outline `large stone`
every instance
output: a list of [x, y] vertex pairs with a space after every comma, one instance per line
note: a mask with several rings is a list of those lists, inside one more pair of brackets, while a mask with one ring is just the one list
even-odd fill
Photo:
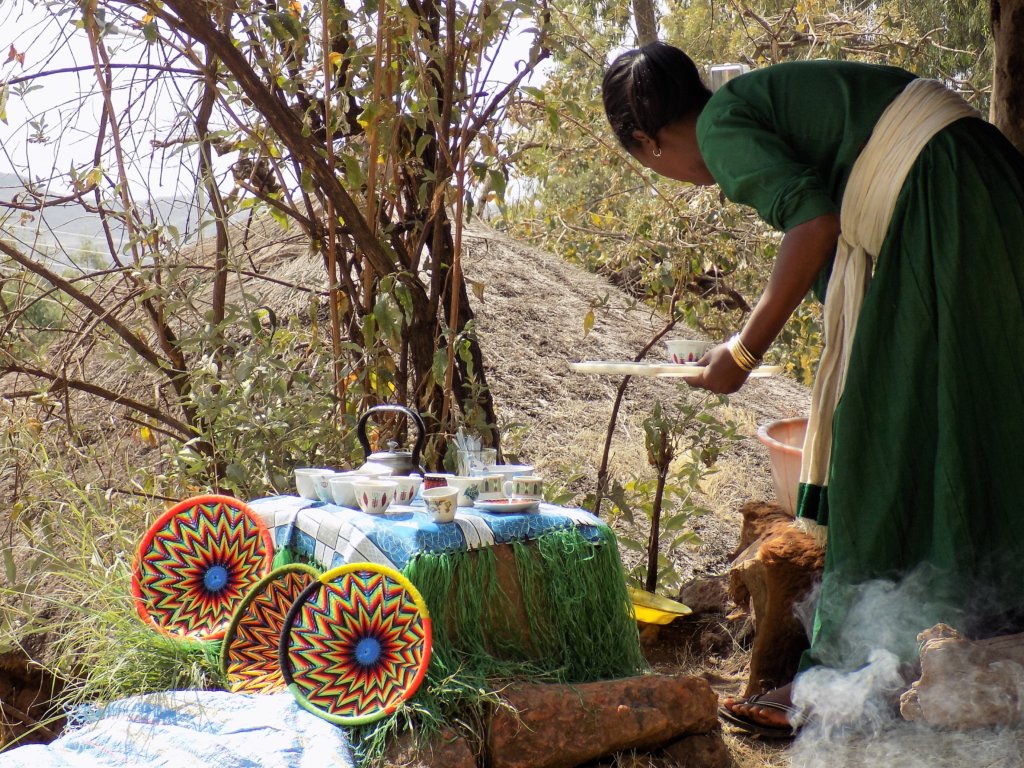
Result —
[[729, 613], [732, 603], [728, 590], [728, 575], [714, 576], [697, 579], [685, 585], [680, 589], [677, 599], [690, 608], [695, 615], [712, 613], [717, 614], [725, 614]]
[[730, 768], [733, 764], [732, 758], [720, 732], [686, 736], [663, 748], [663, 754], [671, 760], [674, 768]]
[[524, 684], [511, 686], [503, 694], [508, 706], [498, 707], [492, 717], [487, 742], [490, 768], [570, 768], [613, 753], [629, 749], [648, 750], [673, 742], [686, 735], [707, 733], [717, 726], [717, 696], [704, 679], [682, 676], [646, 675], [623, 679], [575, 685]]
[[424, 743], [419, 742], [411, 733], [407, 732], [390, 744], [385, 757], [385, 764], [390, 768], [476, 768], [476, 758], [467, 740], [452, 729], [445, 729], [435, 735]]

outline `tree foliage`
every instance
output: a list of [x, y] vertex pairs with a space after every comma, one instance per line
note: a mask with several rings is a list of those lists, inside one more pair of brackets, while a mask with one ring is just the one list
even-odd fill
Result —
[[[291, 464], [355, 460], [351, 428], [361, 408], [382, 400], [409, 404], [425, 416], [430, 431], [428, 462], [440, 462], [447, 434], [463, 421], [488, 434], [496, 420], [474, 331], [472, 306], [460, 265], [463, 214], [482, 182], [500, 190], [506, 181], [495, 148], [509, 95], [545, 56], [543, 2], [438, 2], [427, 0], [272, 2], [23, 2], [7, 16], [38, 19], [40, 31], [59, 29], [55, 53], [24, 43], [12, 49], [0, 91], [6, 114], [63, 69], [52, 62], [60, 49], [86, 51], [86, 62], [72, 68], [82, 84], [74, 106], [78, 114], [99, 114], [94, 144], [76, 154], [69, 168], [22, 168], [22, 189], [0, 205], [4, 222], [32, 221], [48, 208], [74, 206], [101, 219], [108, 251], [103, 264], [59, 263], [38, 242], [6, 226], [1, 240], [5, 319], [0, 365], [9, 399], [50, 398], [55, 423], [74, 424], [70, 392], [110, 405], [119, 419], [168, 438], [171, 452], [216, 487], [247, 490], [278, 484]], [[277, 223], [276, 240], [301, 235], [323, 262], [322, 280], [309, 290], [309, 316], [260, 344], [251, 327], [265, 278], [244, 246], [255, 237], [253, 224], [269, 217]], [[155, 168], [180, 163], [191, 192], [197, 231], [181, 231], [160, 218], [139, 182], [156, 178]], [[514, 27], [538, 11], [518, 72], [505, 84], [489, 78], [494, 58]], [[278, 424], [275, 444], [285, 450], [271, 469], [236, 460], [259, 424]], [[49, 125], [39, 113], [28, 115], [21, 130], [25, 141], [58, 146], [71, 125]], [[59, 332], [43, 335], [36, 317], [43, 300], [63, 308]], [[130, 375], [91, 376], [103, 359], [117, 359]], [[402, 429], [398, 422], [381, 427], [389, 435]]]
[[[556, 50], [556, 62], [543, 91], [532, 92], [515, 106], [519, 129], [512, 151], [524, 156], [516, 168], [528, 180], [522, 196], [507, 207], [505, 221], [514, 231], [607, 276], [646, 301], [667, 309], [675, 295], [684, 299], [673, 303], [681, 321], [716, 338], [723, 338], [741, 326], [769, 272], [780, 239], [749, 211], [721, 200], [716, 190], [695, 188], [652, 176], [617, 147], [604, 119], [599, 95], [601, 71], [614, 54], [635, 44], [636, 37], [620, 6], [564, 3], [553, 17], [552, 41], [563, 41]], [[830, 58], [888, 63], [944, 80], [984, 111], [990, 92], [991, 43], [982, 24], [985, 8], [960, 0], [920, 3], [894, 1], [881, 3], [787, 2], [728, 2], [696, 0], [669, 6], [660, 20], [661, 39], [684, 48], [705, 71], [714, 63], [741, 62], [753, 68], [795, 59]], [[817, 306], [810, 303], [799, 308], [772, 353], [785, 359], [800, 378], [809, 382], [820, 340]]]

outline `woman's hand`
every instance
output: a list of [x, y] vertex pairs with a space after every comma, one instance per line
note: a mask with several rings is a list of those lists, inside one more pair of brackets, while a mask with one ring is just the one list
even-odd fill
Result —
[[726, 343], [714, 347], [705, 354], [697, 364], [705, 368], [699, 375], [691, 377], [683, 377], [690, 386], [701, 388], [719, 394], [728, 394], [738, 391], [745, 382], [749, 374], [737, 365]]
[[[840, 232], [839, 215], [830, 212], [800, 224], [787, 232], [783, 239], [766, 289], [747, 321], [741, 333], [743, 345], [756, 361], [762, 357], [811, 286], [816, 276], [834, 251]], [[742, 386], [749, 374], [738, 366], [726, 343], [709, 351], [698, 363], [706, 368], [699, 375], [683, 379], [690, 385], [721, 394], [733, 393]]]

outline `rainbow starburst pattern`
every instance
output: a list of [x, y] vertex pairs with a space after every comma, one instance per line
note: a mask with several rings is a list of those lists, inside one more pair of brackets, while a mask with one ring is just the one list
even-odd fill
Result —
[[223, 667], [231, 693], [276, 693], [284, 690], [286, 686], [280, 668], [278, 654], [280, 636], [289, 610], [301, 592], [318, 579], [319, 571], [303, 564], [290, 564], [274, 570], [253, 587], [236, 611], [225, 635], [222, 656]]
[[431, 623], [425, 604], [413, 585], [394, 569], [367, 563], [344, 566], [322, 575], [319, 582], [306, 590], [290, 611], [281, 637], [280, 660], [285, 680], [301, 705], [330, 721], [346, 726], [368, 723], [394, 711], [398, 704], [413, 695], [421, 683], [429, 662], [431, 647]]
[[140, 617], [159, 631], [177, 639], [210, 640], [222, 637], [234, 612], [244, 596], [270, 569], [272, 550], [270, 535], [262, 521], [242, 502], [226, 496], [202, 496], [183, 501], [159, 517], [142, 540], [135, 563], [132, 585]]

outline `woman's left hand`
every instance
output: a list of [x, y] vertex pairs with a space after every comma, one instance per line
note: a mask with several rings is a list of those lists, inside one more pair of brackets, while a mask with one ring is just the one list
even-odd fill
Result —
[[691, 386], [701, 388], [719, 394], [728, 394], [738, 391], [745, 382], [749, 374], [741, 369], [736, 363], [726, 344], [721, 344], [714, 347], [705, 354], [697, 364], [704, 369], [699, 375], [691, 377], [684, 377], [684, 381]]

